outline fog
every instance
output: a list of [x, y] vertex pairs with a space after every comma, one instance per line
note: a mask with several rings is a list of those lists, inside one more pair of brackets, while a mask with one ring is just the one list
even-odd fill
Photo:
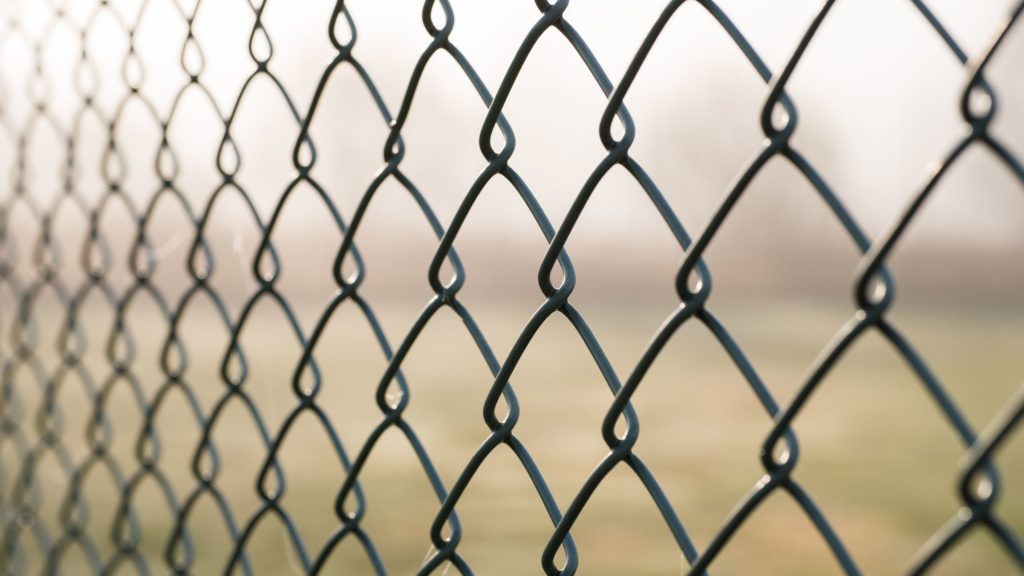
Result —
[[[66, 18], [51, 22], [43, 4], [8, 2], [2, 5], [23, 33], [6, 39], [2, 54], [5, 125], [3, 148], [4, 197], [20, 182], [41, 204], [55, 199], [68, 176], [83, 199], [100, 199], [116, 174], [139, 214], [162, 190], [156, 166], [171, 164], [160, 148], [160, 121], [171, 114], [166, 136], [177, 165], [172, 184], [191, 204], [195, 219], [222, 180], [216, 164], [227, 118], [238, 103], [230, 133], [241, 157], [237, 179], [265, 222], [296, 172], [291, 158], [301, 126], [268, 76], [257, 77], [239, 99], [240, 88], [257, 67], [247, 51], [254, 15], [244, 1], [202, 3], [194, 22], [195, 43], [186, 42], [187, 25], [170, 0], [152, 0], [140, 13], [138, 2], [111, 2], [115, 9], [92, 13], [88, 3], [69, 3]], [[937, 160], [965, 129], [957, 109], [967, 72], [911, 2], [841, 2], [823, 25], [789, 85], [800, 119], [793, 145], [809, 158], [871, 237], [885, 230]], [[699, 232], [724, 192], [760, 146], [759, 116], [767, 88], [716, 21], [698, 3], [686, 3], [664, 31], [625, 101], [638, 129], [631, 154], [649, 172], [691, 234]], [[844, 294], [859, 255], [832, 215], [793, 167], [776, 159], [758, 177], [707, 254], [721, 290]], [[1023, 274], [1015, 252], [1024, 246], [1024, 199], [1014, 178], [985, 150], [972, 151], [952, 170], [895, 256], [911, 284], [921, 277], [922, 294], [986, 282], [996, 294], [1013, 294]], [[540, 38], [503, 109], [518, 141], [510, 164], [521, 174], [556, 227], [587, 177], [604, 155], [596, 129], [606, 98], [565, 39], [553, 29]], [[485, 164], [477, 143], [486, 108], [450, 56], [439, 51], [427, 65], [401, 135], [407, 152], [400, 166], [446, 224]], [[643, 290], [623, 269], [669, 278], [682, 253], [635, 182], [616, 169], [599, 185], [568, 247], [602, 289]], [[350, 64], [341, 64], [326, 83], [309, 132], [318, 154], [312, 175], [347, 220], [383, 162], [387, 125]], [[488, 292], [535, 290], [533, 277], [546, 241], [512, 189], [498, 178], [486, 188], [456, 246], [472, 263], [468, 276]], [[372, 78], [392, 116], [398, 110], [416, 62], [430, 42], [416, 2], [347, 2], [358, 32], [353, 54]], [[408, 271], [423, 269], [437, 243], [422, 214], [392, 178], [381, 187], [355, 240], [370, 266], [368, 280], [386, 292], [424, 277]], [[268, 3], [262, 18], [274, 51], [269, 65], [300, 117], [306, 115], [325, 66], [335, 53], [325, 33], [332, 2]], [[453, 39], [493, 94], [538, 12], [531, 2], [456, 3]], [[567, 15], [615, 83], [661, 8], [659, 2], [590, 2], [572, 4]], [[722, 6], [773, 71], [781, 69], [817, 7], [817, 2], [722, 2]], [[332, 261], [341, 240], [320, 199], [307, 190], [292, 195], [272, 239], [277, 247]], [[224, 193], [203, 233], [218, 260], [249, 269], [259, 238], [258, 227], [239, 201]], [[1023, 146], [1019, 33], [1012, 33], [989, 74], [1000, 104], [995, 130], [1014, 150]], [[933, 10], [968, 51], [981, 46], [1008, 3], [971, 4], [934, 1]], [[156, 256], [180, 262], [162, 267], [180, 275], [195, 232], [183, 215], [157, 210], [146, 230]], [[115, 276], [127, 280], [128, 248], [134, 239], [128, 214], [113, 202], [100, 213], [100, 234], [113, 241]], [[68, 258], [77, 257], [87, 228], [85, 216], [63, 208], [54, 228]], [[334, 284], [313, 282], [286, 259], [287, 281], [298, 296], [323, 296]], [[42, 236], [36, 222], [13, 218], [13, 238], [30, 246]], [[134, 45], [138, 58], [128, 58], [128, 36], [114, 12], [127, 24], [139, 19]], [[34, 58], [30, 39], [46, 30], [45, 48]], [[35, 93], [48, 102], [44, 117], [31, 114]], [[81, 63], [79, 29], [84, 23], [88, 66]], [[137, 76], [140, 98], [131, 96], [124, 79]], [[187, 79], [194, 70], [215, 104]], [[94, 94], [95, 106], [81, 113], [85, 93]], [[67, 155], [68, 135], [74, 135], [75, 156]], [[19, 135], [26, 135], [23, 155], [17, 154]]]

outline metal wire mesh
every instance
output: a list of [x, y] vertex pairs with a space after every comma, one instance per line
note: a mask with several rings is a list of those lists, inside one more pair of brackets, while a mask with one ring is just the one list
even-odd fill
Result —
[[[90, 574], [113, 573], [126, 566], [138, 572], [196, 573], [189, 519], [200, 500], [213, 499], [232, 546], [223, 552], [225, 574], [257, 572], [246, 547], [263, 517], [274, 516], [285, 526], [302, 573], [319, 573], [342, 543], [356, 541], [376, 573], [386, 573], [384, 560], [363, 523], [367, 508], [360, 477], [383, 434], [396, 429], [412, 449], [438, 502], [429, 537], [434, 546], [418, 573], [430, 575], [449, 565], [464, 575], [474, 571], [460, 553], [459, 503], [484, 462], [502, 444], [515, 454], [551, 521], [550, 539], [538, 556], [545, 574], [576, 574], [581, 559], [573, 540], [573, 527], [611, 470], [626, 467], [640, 480], [693, 574], [706, 574], [737, 532], [775, 491], [787, 493], [813, 524], [845, 574], [859, 574], [858, 562], [812, 497], [793, 476], [801, 450], [791, 426], [840, 357], [868, 332], [880, 334], [906, 361], [962, 441], [965, 455], [959, 478], [961, 506], [910, 563], [908, 574], [927, 573], [970, 530], [989, 530], [1015, 565], [1024, 570], [1024, 544], [993, 507], [1006, 488], [1000, 483], [992, 454], [1011, 436], [1024, 414], [1024, 394], [1019, 394], [978, 434], [919, 354], [887, 316], [895, 287], [886, 265], [891, 252], [939, 181], [969, 148], [986, 148], [1024, 185], [1024, 165], [989, 129], [998, 98], [985, 79], [986, 66], [1024, 10], [1023, 1], [991, 32], [991, 42], [973, 54], [966, 53], [922, 0], [911, 3], [965, 68], [966, 78], [959, 101], [966, 131], [880, 237], [869, 239], [828, 184], [790, 140], [797, 129], [797, 104], [787, 96], [786, 86], [835, 1], [825, 1], [781, 70], [773, 73], [726, 13], [712, 0], [696, 0], [737, 46], [766, 85], [760, 125], [765, 140], [697, 235], [690, 235], [644, 168], [629, 154], [636, 130], [624, 102], [650, 51], [684, 0], [668, 2], [619, 79], [610, 79], [581, 34], [564, 15], [569, 1], [536, 2], [537, 18], [496, 86], [488, 86], [451, 39], [457, 16], [446, 0], [424, 1], [421, 24], [433, 39], [420, 55], [398, 110], [389, 110], [372, 77], [357, 58], [358, 26], [340, 0], [329, 22], [311, 22], [308, 30], [327, 34], [337, 53], [323, 71], [309, 106], [301, 107], [273, 71], [273, 43], [261, 19], [267, 1], [249, 0], [253, 23], [249, 33], [250, 75], [230, 106], [222, 108], [204, 84], [204, 47], [192, 30], [204, 3], [173, 4], [187, 31], [177, 46], [187, 83], [179, 88], [168, 114], [162, 115], [141, 89], [150, 70], [135, 50], [136, 31], [151, 2], [132, 15], [103, 0], [70, 13], [71, 2], [49, 0], [45, 25], [34, 31], [22, 25], [19, 4], [5, 1], [0, 53], [22, 47], [33, 63], [28, 86], [0, 82], [4, 102], [11, 93], [26, 94], [32, 108], [21, 115], [0, 107], [0, 131], [13, 148], [13, 171], [0, 204], [0, 284], [14, 296], [1, 349], [0, 446], [16, 453], [20, 465], [2, 470], [3, 545], [0, 565], [7, 574], [25, 574], [27, 549], [34, 548], [45, 558], [43, 573], [64, 573], [70, 549], [84, 554]], [[763, 383], [757, 369], [707, 305], [713, 278], [702, 257], [754, 178], [772, 158], [782, 158], [804, 176], [863, 255], [856, 274], [854, 314], [819, 355], [791, 400], [781, 404]], [[631, 401], [658, 355], [683, 325], [701, 325], [726, 352], [774, 423], [758, 451], [765, 472], [706, 547], [698, 547], [653, 473], [635, 451], [640, 421]], [[685, 254], [675, 279], [679, 302], [628, 374], [617, 373], [579, 310], [570, 301], [577, 279], [566, 245], [595, 188], [615, 166], [623, 168], [640, 186]], [[562, 222], [554, 224], [511, 162], [517, 139], [503, 109], [529, 55], [543, 35], [561, 36], [574, 50], [608, 100], [598, 129], [607, 156], [595, 167]], [[515, 428], [521, 411], [510, 377], [543, 324], [557, 314], [571, 322], [614, 397], [600, 431], [608, 451], [568, 503], [559, 503]], [[498, 357], [459, 294], [466, 276], [454, 245], [479, 194], [493, 180], [503, 180], [513, 187], [549, 246], [537, 273], [543, 300], [503, 360]], [[458, 315], [494, 377], [482, 408], [489, 434], [451, 484], [444, 483], [428, 450], [404, 414], [413, 400], [402, 364], [432, 318], [444, 308]], [[479, 148], [486, 165], [446, 225], [401, 166], [407, 150], [402, 135], [428, 62], [450, 58], [466, 77], [488, 111], [479, 132]], [[415, 202], [438, 241], [427, 281], [433, 296], [400, 342], [389, 342], [361, 288], [367, 270], [354, 240], [372, 201], [385, 182], [398, 183]], [[327, 80], [341, 68], [352, 68], [371, 95], [388, 130], [382, 165], [351, 214], [343, 214], [312, 173], [318, 159], [311, 131]], [[342, 438], [318, 398], [322, 383], [314, 350], [338, 307], [347, 302], [357, 305], [389, 362], [375, 391], [380, 420], [366, 439]], [[276, 287], [283, 267], [271, 237], [294, 191], [303, 185], [315, 190], [343, 237], [331, 270], [338, 289], [311, 331], [303, 332], [291, 304]], [[272, 80], [300, 129], [292, 157], [295, 178], [278, 194], [272, 216], [263, 220], [237, 174], [242, 159], [233, 137], [238, 109], [256, 78]], [[325, 542], [304, 541], [282, 501], [288, 475], [278, 459], [279, 450], [301, 415], [314, 415], [344, 469], [333, 503], [337, 528]], [[270, 427], [251, 397], [250, 355], [242, 344], [253, 308], [269, 300], [283, 312], [301, 349], [282, 426]], [[215, 262], [206, 234], [213, 205], [227, 194], [238, 194], [262, 236], [250, 272], [257, 286], [234, 316], [213, 284]], [[179, 189], [178, 157], [167, 136], [184, 92], [199, 92], [220, 120], [223, 135], [216, 163], [221, 180], [205, 204], [197, 205]], [[227, 405], [245, 405], [267, 454], [255, 482], [262, 504], [249, 516], [232, 509], [218, 481], [222, 456], [212, 435]], [[201, 405], [187, 367], [190, 343], [180, 336], [179, 324], [200, 299], [207, 300], [231, 339], [223, 356], [218, 398], [208, 410]], [[141, 102], [163, 134], [153, 173], [159, 185], [142, 204], [127, 193], [117, 132], [127, 105]], [[191, 224], [187, 290], [172, 297], [153, 277], [159, 261], [148, 231], [154, 214], [170, 202], [186, 213]], [[193, 456], [191, 490], [181, 493], [168, 480], [155, 424], [171, 394], [184, 394], [200, 434]], [[95, 57], [84, 42], [97, 19], [112, 17], [126, 39], [120, 105], [111, 110], [96, 104]], [[69, 122], [50, 110], [55, 97], [42, 59], [57, 29], [68, 28], [81, 39], [74, 95], [78, 110]], [[134, 303], [145, 296], [156, 302], [166, 321], [161, 327], [160, 383], [152, 390], [141, 381], [126, 317]], [[146, 557], [140, 549], [140, 486], [155, 479], [174, 524], [162, 558]], [[33, 193], [27, 157], [40, 124], [57, 133], [61, 145], [59, 191], [47, 199]], [[79, 187], [81, 128], [90, 116], [108, 129], [108, 145], [102, 153], [103, 192], [90, 196]], [[117, 205], [128, 212], [134, 225], [129, 284], [123, 288], [110, 277], [113, 251], [103, 218]], [[111, 483], [119, 496], [107, 552], [85, 528], [91, 511], [83, 487], [95, 480]], [[54, 364], [37, 333], [41, 293], [56, 294], [62, 317]], [[121, 388], [130, 391], [141, 417], [137, 430], [113, 429], [109, 398]], [[85, 431], [65, 427], [62, 389], [79, 386], [88, 400], [90, 416]], [[61, 251], [53, 233], [68, 210], [89, 222], [78, 252]], [[108, 334], [84, 329], [83, 302], [100, 300], [116, 318]], [[125, 434], [134, 439], [136, 460], [128, 470], [110, 455], [112, 442]], [[39, 461], [55, 457], [65, 478], [58, 491], [38, 474]], [[54, 532], [34, 519], [45, 502], [58, 503], [62, 529]], [[13, 219], [29, 219], [39, 226], [36, 238], [14, 237]], [[87, 346], [104, 348], [104, 365], [82, 362]], [[76, 459], [67, 446], [73, 437], [86, 439], [87, 456]], [[44, 399], [30, 412], [22, 400], [29, 388]], [[70, 281], [61, 273], [71, 267], [82, 271], [81, 281]], [[16, 271], [26, 265], [34, 272], [26, 281]]]

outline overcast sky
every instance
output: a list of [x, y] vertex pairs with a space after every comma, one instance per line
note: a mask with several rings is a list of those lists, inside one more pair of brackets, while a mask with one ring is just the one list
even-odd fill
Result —
[[[886, 228], [935, 160], [951, 147], [964, 129], [957, 110], [966, 72], [908, 0], [838, 1], [789, 85], [801, 117], [794, 143], [809, 157], [872, 236]], [[763, 82], [700, 4], [685, 3], [663, 33], [626, 101], [638, 125], [633, 155], [650, 172], [692, 234], [700, 230], [721, 195], [762, 143], [757, 119], [766, 94]], [[516, 133], [517, 148], [512, 161], [556, 224], [604, 153], [596, 131], [605, 98], [568, 44], [554, 29], [539, 40], [504, 110]], [[50, 115], [59, 122], [56, 133], [43, 123], [33, 124], [28, 155], [28, 183], [37, 197], [49, 198], [59, 189], [66, 160], [61, 144], [82, 102], [74, 85], [97, 83], [96, 102], [107, 118], [126, 101], [115, 136], [124, 163], [108, 170], [124, 171], [126, 188], [142, 207], [160, 186], [153, 167], [159, 152], [160, 127], [138, 100], [127, 99], [121, 73], [135, 74], [134, 63], [124, 64], [128, 38], [108, 12], [102, 10], [86, 35], [96, 77], [76, 71], [77, 32], [64, 21], [49, 31], [43, 55]], [[246, 50], [254, 16], [245, 0], [204, 2], [193, 27], [205, 60], [200, 78], [215, 97], [217, 111], [193, 88], [186, 90], [167, 131], [179, 162], [175, 184], [200, 207], [219, 183], [216, 162], [223, 124], [254, 65]], [[485, 163], [476, 144], [485, 108], [450, 58], [437, 53], [423, 77], [403, 137], [408, 150], [402, 166], [446, 223]], [[940, 188], [907, 243], [923, 250], [991, 254], [1024, 247], [1024, 199], [1020, 185], [986, 152], [969, 153]], [[319, 157], [313, 174], [347, 218], [381, 163], [387, 128], [350, 67], [340, 67], [328, 83], [311, 126]], [[849, 244], [809, 187], [789, 166], [773, 161], [753, 185], [721, 241], [748, 268], [764, 257], [744, 241]], [[264, 78], [245, 93], [232, 131], [242, 159], [238, 178], [265, 219], [294, 175], [290, 157], [299, 127], [273, 85]], [[358, 32], [355, 53], [379, 88], [392, 115], [398, 109], [414, 63], [430, 40], [420, 21], [420, 2], [348, 1]], [[334, 2], [268, 0], [264, 18], [275, 52], [270, 66], [303, 116], [332, 52], [325, 29]], [[532, 1], [486, 2], [456, 1], [454, 41], [494, 92], [516, 49], [539, 14]], [[638, 188], [622, 171], [610, 174], [589, 205], [573, 245], [575, 251], [607, 251], [627, 239], [641, 250], [672, 243]], [[135, 44], [145, 71], [140, 90], [163, 118], [188, 79], [179, 62], [187, 28], [169, 0], [150, 0], [141, 18]], [[621, 75], [664, 2], [573, 2], [567, 14], [615, 82]], [[3, 143], [5, 184], [15, 172], [11, 135], [26, 130], [34, 59], [27, 41], [46, 27], [42, 3], [11, 1], [3, 9], [20, 17], [23, 34], [6, 37], [0, 59], [8, 137]], [[820, 2], [721, 1], [721, 5], [774, 71], [782, 67]], [[494, 182], [474, 211], [467, 232], [477, 243], [502, 246], [542, 245], [542, 238], [508, 184]], [[1024, 35], [1014, 32], [993, 65], [991, 77], [1001, 101], [995, 130], [1014, 150], [1024, 150], [1024, 81], [1019, 73]], [[368, 238], [416, 237], [432, 242], [423, 218], [394, 181], [385, 184], [362, 233]], [[937, 0], [929, 4], [969, 53], [976, 52], [1008, 9], [1009, 2], [968, 3]], [[337, 249], [337, 233], [312, 193], [295, 196], [275, 241], [322, 244], [325, 261]], [[96, 198], [106, 187], [101, 169], [108, 131], [94, 114], [79, 126], [76, 182], [86, 197]], [[211, 222], [210, 237], [222, 237], [238, 255], [255, 245], [257, 235], [237, 203]], [[153, 227], [159, 250], [183, 252], [192, 236], [174, 218]], [[68, 18], [81, 24], [91, 9], [90, 2], [72, 2]], [[139, 1], [111, 1], [129, 21], [138, 13]], [[112, 230], [124, 225], [124, 216], [107, 216]], [[196, 66], [197, 53], [189, 46], [185, 65]]]

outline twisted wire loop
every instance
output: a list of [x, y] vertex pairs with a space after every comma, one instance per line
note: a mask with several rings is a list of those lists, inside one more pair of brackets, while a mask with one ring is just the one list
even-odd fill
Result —
[[[966, 449], [958, 478], [961, 506], [912, 559], [907, 573], [926, 574], [973, 527], [986, 527], [1016, 564], [1024, 570], [1024, 545], [994, 506], [1002, 492], [994, 456], [1024, 419], [1024, 388], [978, 435], [922, 357], [886, 315], [894, 300], [895, 282], [886, 266], [893, 249], [939, 181], [970, 146], [986, 148], [1024, 185], [1024, 164], [989, 128], [998, 102], [984, 70], [1024, 10], [1020, 1], [976, 54], [968, 55], [923, 0], [910, 1], [967, 72], [959, 106], [967, 130], [927, 176], [887, 231], [870, 240], [826, 180], [793, 143], [799, 110], [785, 90], [836, 0], [824, 0], [779, 72], [774, 73], [715, 0], [694, 0], [728, 37], [767, 87], [759, 124], [765, 137], [695, 236], [688, 232], [654, 180], [630, 152], [638, 130], [624, 102], [653, 47], [685, 0], [667, 1], [616, 83], [566, 16], [569, 0], [535, 0], [537, 16], [492, 92], [452, 38], [457, 16], [449, 0], [424, 0], [420, 21], [430, 40], [420, 52], [394, 112], [357, 54], [358, 26], [343, 0], [336, 0], [328, 21], [309, 23], [308, 30], [325, 30], [333, 51], [305, 108], [275, 72], [274, 43], [263, 16], [270, 0], [236, 0], [253, 19], [248, 27], [248, 73], [228, 107], [219, 104], [208, 83], [207, 52], [194, 27], [209, 1], [143, 0], [132, 14], [108, 0], [71, 14], [71, 0], [47, 0], [42, 25], [24, 26], [22, 2], [0, 2], [0, 60], [20, 49], [32, 54], [24, 87], [0, 78], [0, 139], [13, 156], [2, 159], [11, 179], [0, 183], [0, 294], [15, 305], [0, 312], [0, 518], [3, 536], [0, 565], [5, 574], [66, 573], [72, 549], [86, 562], [77, 571], [196, 574], [199, 542], [192, 530], [201, 502], [210, 500], [231, 546], [219, 552], [223, 574], [259, 572], [250, 550], [262, 523], [279, 522], [301, 573], [321, 574], [343, 542], [354, 541], [375, 574], [387, 574], [384, 557], [364, 521], [370, 508], [364, 472], [383, 436], [393, 429], [409, 445], [438, 505], [427, 536], [432, 547], [417, 573], [474, 573], [463, 553], [459, 505], [481, 467], [501, 445], [513, 453], [551, 521], [551, 533], [537, 560], [545, 575], [575, 575], [582, 562], [571, 531], [610, 472], [623, 465], [640, 481], [686, 561], [688, 574], [706, 574], [737, 532], [778, 489], [794, 500], [846, 574], [861, 574], [854, 557], [813, 497], [794, 477], [801, 451], [792, 424], [849, 348], [874, 328], [906, 362]], [[704, 254], [760, 172], [775, 157], [795, 167], [861, 254], [854, 285], [855, 312], [815, 359], [791, 400], [776, 400], [745, 353], [708, 304], [714, 283]], [[764, 472], [703, 549], [697, 546], [672, 502], [636, 448], [641, 422], [632, 402], [651, 367], [680, 329], [689, 323], [703, 326], [729, 358], [772, 424], [758, 452]], [[673, 285], [679, 300], [627, 374], [618, 373], [584, 316], [570, 300], [578, 279], [566, 246], [598, 185], [617, 165], [634, 180], [683, 253]], [[570, 46], [606, 101], [597, 130], [605, 154], [591, 170], [562, 221], [554, 224], [514, 164], [517, 137], [504, 111], [512, 90], [543, 35], [555, 35]], [[571, 324], [611, 393], [599, 432], [608, 449], [568, 502], [558, 502], [541, 469], [515, 430], [523, 410], [510, 379], [542, 326], [558, 314]], [[509, 183], [547, 244], [536, 278], [542, 300], [502, 360], [460, 295], [468, 274], [454, 247], [483, 190], [496, 179]], [[406, 415], [415, 394], [403, 367], [412, 347], [443, 308], [455, 313], [492, 376], [481, 410], [488, 434], [447, 486], [422, 439]], [[403, 135], [429, 62], [450, 58], [487, 111], [477, 141], [485, 165], [465, 192], [446, 225], [402, 166], [407, 151]], [[438, 242], [428, 268], [429, 299], [400, 339], [389, 339], [362, 286], [371, 270], [356, 245], [369, 209], [386, 183], [396, 184], [411, 199]], [[350, 214], [343, 214], [328, 188], [313, 175], [318, 156], [311, 132], [331, 78], [346, 66], [355, 73], [387, 131], [380, 165]], [[387, 363], [373, 390], [379, 417], [365, 439], [341, 437], [320, 396], [327, 381], [317, 360], [326, 330], [346, 303], [358, 310]], [[285, 263], [272, 240], [299, 189], [311, 191], [342, 237], [330, 268], [336, 288], [311, 327], [303, 327], [296, 308], [278, 285]], [[292, 174], [266, 216], [239, 174], [245, 160], [237, 142], [239, 112], [257, 80], [267, 80], [298, 132], [291, 149]], [[285, 501], [289, 472], [281, 461], [282, 448], [301, 418], [313, 418], [343, 471], [331, 507], [338, 523], [322, 543], [305, 539]], [[288, 329], [272, 336], [299, 345], [283, 419], [272, 425], [252, 394], [250, 359], [242, 343], [264, 304], [281, 311]], [[211, 232], [217, 208], [230, 195], [244, 206], [233, 218], [251, 223], [260, 235], [248, 272], [254, 286], [235, 315], [219, 285]], [[201, 202], [182, 187], [181, 156], [168, 134], [183, 123], [182, 103], [189, 94], [216, 117], [221, 132], [215, 163], [219, 181]], [[176, 48], [183, 81], [162, 111], [147, 90], [147, 75], [167, 72], [148, 68], [137, 47], [141, 21], [161, 1], [179, 18], [185, 32]], [[260, 501], [252, 511], [233, 508], [215, 432], [231, 406], [243, 408], [263, 456], [252, 484]], [[184, 336], [183, 325], [206, 308], [227, 336], [212, 403], [204, 404], [189, 356], [197, 345]], [[185, 286], [177, 295], [155, 279], [160, 265], [153, 222], [167, 210], [178, 210], [189, 222]], [[175, 486], [163, 454], [168, 430], [157, 425], [175, 395], [185, 402], [189, 417], [174, 424], [197, 431], [186, 489]], [[159, 135], [151, 168], [155, 189], [134, 190], [121, 132], [136, 107]], [[68, 120], [57, 113], [43, 54], [60, 29], [77, 38], [71, 93], [77, 106]], [[127, 44], [118, 78], [102, 78], [89, 40], [101, 19], [111, 23]], [[144, 299], [158, 310], [159, 364], [153, 377], [136, 352], [142, 339], [130, 329], [131, 313]], [[30, 148], [41, 129], [51, 130], [63, 146], [50, 152], [60, 166], [59, 191], [38, 191]], [[101, 162], [102, 191], [91, 196], [81, 183], [85, 126], [91, 119], [106, 130]], [[146, 515], [164, 509], [172, 520], [158, 557], [145, 551]], [[62, 392], [71, 386], [88, 398], [86, 429], [67, 428]], [[74, 217], [88, 224], [74, 261], [56, 237], [61, 221]], [[118, 496], [113, 511], [91, 507], [87, 485], [108, 483]], [[128, 247], [119, 246], [111, 213], [127, 214], [133, 237]], [[108, 331], [83, 318], [85, 308], [101, 308], [113, 318]], [[59, 491], [39, 476], [48, 458], [63, 476]], [[119, 428], [118, 411], [133, 410], [141, 422], [137, 430]], [[132, 459], [118, 457], [112, 444], [125, 436], [134, 441]], [[38, 229], [31, 239], [11, 233], [16, 218]], [[46, 505], [58, 508], [57, 529], [37, 518]], [[57, 341], [42, 341], [39, 332], [58, 318]], [[103, 354], [100, 366], [84, 361], [93, 345]], [[100, 103], [103, 88], [119, 94], [112, 107]], [[120, 393], [133, 400], [128, 409], [112, 401]], [[115, 269], [128, 271], [128, 284], [121, 287]], [[71, 447], [79, 438], [88, 448], [80, 456]], [[17, 115], [12, 100], [25, 101], [26, 113]], [[48, 293], [60, 310], [40, 304]], [[105, 513], [110, 525], [93, 528]]]

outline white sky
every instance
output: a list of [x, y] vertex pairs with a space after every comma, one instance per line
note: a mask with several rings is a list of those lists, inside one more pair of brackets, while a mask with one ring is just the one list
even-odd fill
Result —
[[[885, 228], [925, 174], [930, 162], [950, 148], [963, 129], [957, 109], [965, 72], [908, 0], [839, 1], [795, 73], [790, 89], [802, 118], [794, 143], [811, 159], [873, 236]], [[632, 152], [656, 180], [691, 232], [698, 232], [723, 191], [761, 144], [757, 118], [766, 92], [762, 82], [700, 5], [685, 3], [664, 32], [627, 99], [639, 132]], [[590, 171], [603, 155], [596, 129], [605, 100], [563, 37], [549, 30], [531, 56], [505, 109], [519, 140], [512, 161], [557, 224]], [[485, 110], [449, 58], [439, 53], [427, 70], [403, 135], [409, 151], [402, 165], [446, 222], [484, 164], [476, 141]], [[913, 233], [922, 249], [988, 251], [1024, 247], [1024, 197], [1018, 184], [985, 153], [975, 153], [950, 174]], [[313, 174], [347, 217], [381, 161], [386, 128], [350, 69], [340, 68], [327, 87], [311, 131], [320, 156]], [[233, 132], [243, 159], [239, 176], [265, 218], [294, 173], [290, 158], [298, 128], [268, 82], [260, 81], [246, 94]], [[397, 111], [413, 65], [430, 40], [422, 27], [418, 1], [348, 1], [360, 34], [355, 53], [378, 85], [391, 112]], [[269, 0], [264, 19], [275, 49], [271, 66], [304, 114], [322, 70], [332, 55], [325, 26], [334, 2]], [[809, 196], [811, 189], [787, 166], [772, 164], [754, 183], [736, 226], [767, 229], [754, 236], [768, 240], [789, 234], [791, 242], [823, 233], [832, 242], [847, 244], [831, 218]], [[537, 12], [532, 1], [481, 2], [453, 1], [456, 17], [454, 39], [493, 92]], [[253, 16], [245, 0], [205, 1], [194, 27], [206, 59], [201, 78], [226, 116], [253, 64], [245, 52]], [[663, 2], [575, 1], [567, 14], [616, 82]], [[178, 186], [200, 206], [220, 180], [214, 164], [222, 131], [210, 106], [191, 88], [178, 107], [168, 133], [179, 160]], [[142, 90], [163, 117], [187, 79], [178, 62], [186, 27], [169, 0], [151, 0], [140, 22], [136, 46], [146, 70]], [[639, 245], [665, 243], [665, 235], [629, 179], [614, 172], [600, 188], [581, 225], [577, 249], [615, 247], [624, 222], [645, 222], [625, 232]], [[775, 71], [781, 68], [820, 3], [722, 0], [721, 5]], [[2, 7], [21, 18], [23, 35], [7, 38], [0, 53], [6, 118], [14, 132], [26, 129], [33, 58], [25, 39], [43, 30], [48, 12], [43, 3], [8, 1]], [[129, 103], [117, 133], [127, 187], [143, 205], [159, 184], [153, 172], [160, 131], [141, 106]], [[995, 130], [1013, 149], [1024, 150], [1024, 79], [1019, 72], [1024, 34], [1014, 32], [993, 65], [991, 76], [1002, 105]], [[74, 90], [77, 34], [64, 23], [50, 30], [43, 56], [51, 113], [66, 131], [81, 101]], [[107, 12], [90, 27], [86, 42], [97, 68], [99, 106], [108, 117], [126, 97], [121, 77], [128, 40]], [[506, 184], [496, 184], [471, 217], [476, 230], [486, 230], [496, 244], [537, 243], [539, 235]], [[1007, 1], [971, 3], [935, 0], [930, 5], [969, 52], [977, 50], [1009, 7]], [[39, 122], [32, 130], [28, 175], [34, 194], [47, 199], [59, 189], [64, 158], [61, 137]], [[106, 187], [100, 170], [107, 129], [92, 116], [80, 128], [77, 183], [93, 199]], [[383, 237], [426, 227], [393, 184], [385, 186], [365, 234]], [[295, 222], [281, 228], [281, 239], [332, 244], [336, 235], [311, 194], [290, 200]], [[14, 157], [9, 139], [2, 144], [2, 181], [10, 183]], [[94, 2], [68, 2], [70, 19], [83, 23]], [[139, 0], [111, 1], [123, 15], [137, 15]], [[248, 226], [217, 221], [235, 240]]]

